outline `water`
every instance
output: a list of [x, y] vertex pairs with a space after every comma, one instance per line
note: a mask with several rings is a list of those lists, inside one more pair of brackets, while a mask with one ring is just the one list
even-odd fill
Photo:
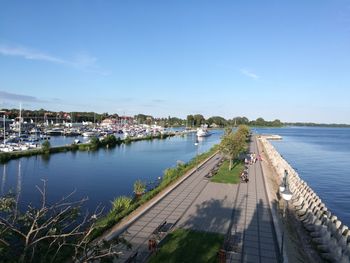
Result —
[[[163, 175], [163, 171], [169, 167], [174, 167], [179, 160], [187, 162], [197, 154], [207, 151], [215, 144], [219, 142], [223, 131], [215, 130], [212, 135], [200, 141], [198, 146], [194, 145], [196, 138], [195, 133], [183, 137], [177, 136], [162, 140], [142, 141], [132, 143], [128, 145], [123, 144], [112, 149], [103, 149], [93, 152], [71, 152], [54, 154], [46, 158], [42, 156], [36, 156], [14, 160], [0, 166], [0, 194], [6, 193], [10, 190], [20, 193], [19, 197], [21, 208], [25, 207], [29, 203], [38, 204], [40, 200], [36, 185], [42, 186], [42, 179], [47, 180], [48, 201], [54, 202], [75, 190], [74, 201], [84, 197], [88, 197], [87, 207], [92, 211], [99, 203], [109, 209], [111, 200], [120, 195], [132, 195], [134, 182], [138, 179], [145, 181], [149, 184], [156, 183], [158, 177]], [[62, 145], [67, 138], [61, 137], [51, 137], [56, 139], [54, 144]], [[73, 140], [72, 136], [67, 139]]]
[[[133, 184], [138, 178], [153, 184], [166, 168], [174, 166], [178, 160], [187, 161], [196, 155], [195, 137], [193, 133], [185, 137], [174, 137], [164, 140], [142, 141], [110, 149], [102, 149], [96, 152], [73, 152], [54, 154], [47, 159], [37, 156], [10, 161], [5, 165], [0, 165], [0, 194], [5, 193], [9, 190], [20, 191], [20, 200], [22, 207], [29, 202], [38, 203], [39, 195], [34, 185], [42, 185], [41, 179], [47, 179], [49, 200], [54, 201], [76, 189], [74, 199], [89, 196], [87, 207], [92, 210], [100, 203], [109, 208], [111, 200], [120, 195], [132, 195]], [[350, 129], [342, 128], [302, 128], [290, 127], [286, 128], [253, 129], [260, 133], [280, 134], [284, 140], [272, 142], [276, 148], [283, 156], [299, 173], [300, 177], [306, 181], [317, 193], [330, 210], [334, 213], [346, 224], [350, 227], [350, 193], [349, 189], [350, 181]], [[200, 142], [198, 150], [202, 152], [207, 150], [214, 144], [219, 142], [222, 131], [216, 130], [213, 135]], [[69, 144], [75, 139], [72, 137], [52, 137], [51, 141], [52, 145], [60, 145]]]
[[271, 142], [280, 153], [291, 165], [298, 172], [300, 177], [307, 182], [323, 201], [331, 212], [337, 215], [339, 219], [347, 225], [350, 226], [350, 152], [350, 129], [346, 128], [328, 128], [294, 127], [271, 129], [254, 129], [260, 133], [264, 133], [277, 134], [282, 136], [284, 140]]

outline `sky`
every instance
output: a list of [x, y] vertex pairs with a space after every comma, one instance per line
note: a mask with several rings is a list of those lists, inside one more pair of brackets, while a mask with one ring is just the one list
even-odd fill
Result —
[[71, 111], [92, 111], [131, 115], [142, 113], [160, 117], [175, 116], [184, 118], [188, 114], [202, 114], [206, 117], [219, 115], [228, 118], [243, 116], [253, 119], [261, 117], [267, 120], [277, 119], [293, 122], [350, 123], [350, 0], [271, 1], [193, 0], [149, 0], [145, 1], [123, 0], [86, 1], [82, 0], [34, 1], [0, 0], [0, 108], [18, 108], [21, 102], [23, 108]]

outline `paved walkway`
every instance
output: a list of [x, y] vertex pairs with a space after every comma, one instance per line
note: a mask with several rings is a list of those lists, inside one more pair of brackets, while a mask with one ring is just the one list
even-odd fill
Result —
[[[122, 253], [117, 262], [124, 262], [137, 251], [136, 263], [144, 261], [148, 255], [148, 242], [154, 230], [163, 222], [172, 223], [179, 227], [211, 232], [226, 234], [225, 249], [229, 251], [226, 262], [255, 262], [259, 263], [268, 262], [278, 262], [279, 256], [279, 251], [265, 187], [261, 164], [258, 162], [249, 166], [249, 182], [235, 185], [212, 183], [204, 177], [219, 161], [220, 157], [216, 155], [196, 172], [188, 178], [147, 212], [139, 218], [121, 235], [132, 244], [132, 250], [122, 249]], [[255, 137], [250, 146], [250, 152], [258, 152]]]
[[[228, 240], [227, 249], [231, 251], [230, 256], [226, 262], [278, 262], [279, 256], [279, 252], [269, 204], [265, 189], [266, 189], [262, 171], [261, 164], [258, 162], [249, 166], [249, 183], [240, 183], [236, 198], [233, 214], [232, 226]], [[250, 151], [258, 153], [255, 137], [250, 146]]]
[[208, 183], [204, 178], [214, 166], [220, 161], [220, 155], [216, 155], [201, 167], [170, 193], [139, 218], [122, 233], [122, 236], [132, 245], [132, 249], [130, 251], [123, 246], [120, 248], [122, 253], [116, 262], [124, 262], [137, 252], [136, 262], [143, 262], [149, 253], [148, 248], [148, 241], [152, 235], [153, 231], [161, 224], [165, 221], [175, 224], [184, 214]]
[[201, 231], [220, 233], [225, 235], [229, 229], [231, 221], [235, 197], [237, 191], [238, 185], [230, 184], [225, 184], [209, 182], [178, 223], [178, 227], [187, 229], [191, 229]]

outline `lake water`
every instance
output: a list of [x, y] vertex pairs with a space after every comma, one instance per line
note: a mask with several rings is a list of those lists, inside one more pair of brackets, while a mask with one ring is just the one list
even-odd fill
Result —
[[[132, 143], [128, 145], [123, 144], [112, 149], [103, 149], [93, 152], [69, 152], [50, 155], [47, 159], [42, 156], [36, 156], [14, 160], [0, 166], [0, 195], [9, 191], [19, 192], [19, 199], [22, 208], [29, 203], [39, 203], [39, 193], [36, 189], [36, 185], [42, 185], [42, 179], [47, 180], [48, 201], [56, 201], [75, 190], [74, 201], [84, 197], [88, 197], [87, 207], [91, 210], [100, 204], [109, 209], [111, 200], [120, 195], [132, 195], [134, 182], [138, 179], [145, 181], [150, 186], [156, 182], [166, 168], [176, 166], [177, 161], [187, 162], [198, 154], [207, 151], [215, 144], [219, 142], [222, 134], [222, 130], [214, 130], [212, 135], [199, 141], [198, 147], [194, 145], [196, 140], [195, 134], [189, 134], [185, 136], [176, 136], [162, 140], [142, 141]], [[63, 145], [66, 140], [69, 144], [73, 137], [52, 137], [53, 145]]]
[[[176, 165], [177, 161], [188, 161], [196, 155], [198, 149], [194, 144], [196, 139], [194, 133], [184, 137], [177, 136], [164, 140], [142, 141], [120, 146], [113, 149], [101, 149], [95, 152], [73, 152], [54, 154], [47, 159], [37, 156], [12, 161], [0, 166], [0, 195], [11, 190], [20, 192], [19, 199], [23, 208], [27, 202], [38, 203], [39, 195], [34, 185], [41, 185], [41, 179], [47, 180], [48, 188], [48, 200], [54, 201], [76, 189], [74, 199], [89, 196], [87, 207], [93, 209], [100, 203], [109, 209], [111, 200], [120, 195], [132, 195], [133, 183], [138, 179], [146, 181], [150, 184], [155, 183], [165, 169]], [[346, 224], [350, 227], [350, 129], [342, 128], [310, 128], [288, 127], [287, 128], [261, 129], [253, 129], [259, 133], [280, 134], [284, 139], [280, 141], [273, 141], [274, 145], [283, 156], [299, 173], [300, 177], [306, 181], [317, 193], [330, 210], [335, 214]], [[199, 144], [198, 151], [203, 152], [219, 141], [222, 134], [221, 130], [214, 130], [212, 136], [205, 138]], [[52, 144], [70, 144], [73, 138], [56, 137]]]
[[331, 212], [338, 216], [341, 221], [350, 226], [350, 128], [327, 128], [295, 127], [286, 127], [288, 128], [270, 129], [254, 129], [260, 133], [268, 133], [281, 135], [284, 139], [280, 141], [272, 141], [274, 146], [299, 174], [302, 179], [306, 181], [319, 196]]

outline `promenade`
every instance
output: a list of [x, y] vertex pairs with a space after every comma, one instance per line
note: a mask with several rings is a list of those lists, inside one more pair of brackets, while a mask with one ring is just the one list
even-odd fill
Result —
[[[240, 183], [236, 196], [232, 219], [232, 224], [228, 234], [226, 248], [229, 252], [228, 262], [279, 262], [280, 255], [270, 209], [269, 202], [266, 191], [266, 187], [261, 165], [259, 161], [257, 163], [250, 165], [248, 170], [249, 174], [249, 183]], [[250, 152], [258, 153], [256, 138], [255, 137], [250, 145]]]
[[218, 163], [221, 155], [217, 154], [203, 165], [166, 196], [157, 203], [128, 227], [123, 232], [120, 236], [126, 239], [131, 245], [133, 249], [128, 249], [124, 246], [120, 246], [121, 252], [117, 262], [125, 262], [137, 253], [134, 262], [142, 262], [149, 256], [148, 242], [156, 228], [165, 221], [169, 224], [175, 225], [193, 203], [208, 183], [208, 180], [204, 180], [204, 176]]
[[[165, 221], [173, 227], [220, 233], [225, 235], [225, 242], [223, 246], [226, 251], [226, 262], [278, 262], [280, 258], [275, 232], [266, 191], [264, 179], [260, 162], [248, 166], [249, 182], [236, 185], [213, 183], [204, 176], [220, 161], [220, 155], [217, 154], [160, 201], [132, 223], [121, 235], [132, 245], [132, 249], [129, 250], [121, 246], [122, 252], [117, 261], [123, 263], [135, 255], [134, 262], [144, 262], [149, 255], [148, 242], [156, 228]], [[258, 153], [255, 137], [250, 145], [250, 151]]]

